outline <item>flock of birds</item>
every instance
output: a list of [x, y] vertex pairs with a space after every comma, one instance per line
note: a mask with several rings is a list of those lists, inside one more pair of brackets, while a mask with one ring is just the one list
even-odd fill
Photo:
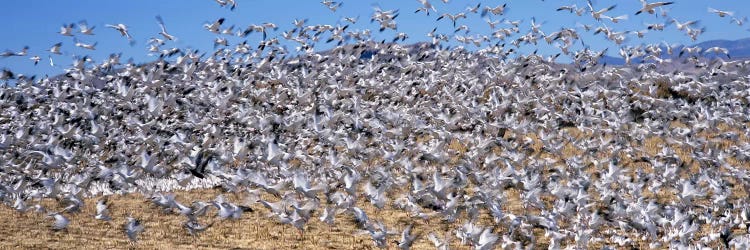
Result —
[[[623, 248], [645, 242], [650, 248], [725, 247], [750, 248], [750, 204], [746, 193], [750, 188], [748, 129], [750, 94], [750, 61], [732, 60], [725, 48], [687, 48], [662, 52], [660, 44], [622, 47], [620, 53], [628, 62], [639, 57], [647, 62], [630, 66], [607, 66], [597, 62], [607, 51], [571, 50], [582, 32], [602, 33], [616, 45], [643, 33], [610, 30], [605, 23], [627, 20], [627, 16], [609, 17], [616, 7], [562, 6], [557, 10], [589, 18], [602, 26], [571, 27], [545, 34], [533, 20], [527, 31], [520, 21], [491, 21], [513, 8], [511, 4], [486, 7], [477, 4], [460, 13], [441, 13], [427, 0], [419, 0], [417, 11], [451, 21], [454, 34], [429, 33], [430, 43], [398, 44], [409, 36], [399, 32], [392, 41], [375, 41], [371, 30], [349, 30], [347, 25], [308, 25], [301, 19], [279, 36], [268, 36], [278, 25], [266, 23], [237, 30], [224, 24], [223, 18], [204, 25], [204, 30], [226, 36], [263, 35], [258, 47], [245, 42], [230, 46], [225, 38], [217, 38], [215, 52], [208, 54], [177, 48], [162, 48], [176, 36], [169, 34], [162, 18], [157, 16], [161, 38], [149, 39], [149, 52], [160, 56], [148, 64], [121, 63], [119, 53], [98, 64], [87, 57], [76, 58], [64, 75], [38, 79], [3, 70], [1, 81], [15, 80], [17, 85], [0, 89], [0, 200], [20, 213], [35, 212], [49, 214], [52, 230], [63, 231], [69, 224], [66, 214], [80, 213], [86, 197], [98, 197], [95, 219], [110, 221], [108, 195], [142, 192], [156, 208], [185, 217], [184, 231], [195, 236], [213, 226], [199, 221], [212, 213], [224, 220], [236, 220], [257, 206], [265, 207], [269, 216], [304, 233], [307, 222], [316, 219], [333, 226], [348, 218], [381, 249], [393, 244], [404, 250], [422, 238], [432, 241], [437, 249], [448, 249], [452, 237], [473, 249], [530, 248], [546, 243], [550, 248], [587, 248], [591, 243]], [[705, 29], [697, 21], [679, 22], [662, 9], [677, 2], [641, 2], [643, 7], [634, 13], [658, 15], [666, 21], [643, 28], [654, 33], [672, 24], [695, 40]], [[217, 187], [247, 197], [244, 203], [232, 203], [220, 195], [213, 200], [180, 204], [171, 190]], [[379, 209], [400, 209], [410, 214], [414, 223], [398, 231], [369, 216], [362, 207], [364, 201]], [[555, 63], [556, 56], [517, 53], [519, 47], [535, 44], [540, 40], [553, 44], [574, 61], [569, 64]], [[425, 236], [411, 232], [414, 225], [433, 218], [461, 225], [452, 232], [431, 231]], [[397, 30], [398, 10], [375, 10], [371, 18], [379, 30]], [[488, 19], [492, 35], [473, 35], [460, 20], [474, 14]], [[122, 231], [132, 242], [148, 231], [138, 218], [128, 217]], [[93, 27], [84, 22], [61, 27], [61, 36], [93, 35]], [[666, 72], [660, 65], [680, 57], [691, 70]], [[657, 153], [649, 153], [644, 141], [653, 137], [664, 138], [665, 143]], [[105, 25], [130, 41], [134, 41], [126, 24]], [[54, 198], [65, 208], [49, 212], [39, 200]], [[708, 10], [741, 25], [746, 18], [735, 18], [731, 11]], [[329, 51], [315, 51], [318, 41], [339, 44]], [[323, 1], [324, 6], [334, 12], [343, 7], [341, 2]], [[523, 211], [508, 209], [515, 191]], [[47, 51], [58, 55], [64, 50], [60, 41]], [[217, 1], [222, 7], [237, 8], [235, 0]], [[28, 48], [0, 56], [28, 56]], [[94, 50], [96, 45], [75, 41], [77, 47]], [[492, 217], [492, 225], [481, 225], [481, 214]], [[672, 193], [673, 200], [645, 194]], [[719, 131], [722, 124], [739, 131]], [[581, 151], [573, 155], [568, 153], [570, 146]], [[296, 51], [288, 50], [287, 43], [296, 45]], [[676, 54], [665, 60], [662, 53]], [[41, 56], [30, 57], [36, 65]], [[473, 43], [477, 50], [464, 49]], [[677, 121], [685, 127], [670, 126]], [[689, 152], [687, 159], [678, 152]]]

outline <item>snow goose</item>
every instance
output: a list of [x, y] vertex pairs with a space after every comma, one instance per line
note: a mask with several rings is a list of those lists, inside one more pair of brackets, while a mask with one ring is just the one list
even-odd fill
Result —
[[162, 20], [161, 16], [157, 15], [156, 18], [157, 22], [159, 25], [161, 29], [160, 33], [166, 40], [170, 40], [171, 41], [176, 39], [174, 36], [167, 33], [165, 25], [163, 19]]
[[650, 14], [655, 14], [655, 8], [659, 7], [673, 4], [675, 2], [655, 2], [649, 3], [645, 0], [641, 0], [642, 6], [643, 7], [634, 14], [638, 15], [644, 12], [646, 12]]
[[124, 24], [120, 23], [115, 25], [107, 24], [104, 26], [110, 28], [117, 30], [121, 35], [121, 36], [126, 37], [128, 41], [132, 44], [134, 43], [134, 41], [128, 30], [128, 27]]

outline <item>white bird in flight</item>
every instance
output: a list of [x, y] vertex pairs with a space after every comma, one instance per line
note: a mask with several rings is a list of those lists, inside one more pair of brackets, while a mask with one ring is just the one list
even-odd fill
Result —
[[26, 56], [28, 53], [29, 46], [25, 46], [21, 51], [16, 52], [8, 50], [0, 54], [0, 57], [21, 56]]
[[86, 21], [85, 20], [80, 22], [79, 23], [79, 31], [81, 34], [88, 35], [94, 35], [93, 30], [96, 27], [94, 26], [89, 27]]
[[235, 0], [215, 0], [221, 7], [230, 6], [230, 10], [232, 10], [233, 11], [236, 7], [237, 5]]
[[423, 6], [417, 9], [414, 13], [419, 13], [417, 12], [423, 11], [428, 15], [430, 14], [430, 10], [434, 12], [438, 12], [437, 11], [433, 5], [427, 0], [418, 0], [416, 1], [420, 2]]
[[619, 21], [626, 20], [628, 19], [628, 15], [623, 15], [615, 17], [611, 17], [606, 15], [602, 15], [602, 18], [610, 20], [613, 23], [618, 23]]
[[33, 61], [35, 66], [38, 64], [41, 59], [42, 58], [37, 55], [34, 55], [36, 56], [32, 56], [31, 58], [28, 58]]
[[657, 2], [649, 3], [645, 1], [647, 0], [641, 0], [642, 6], [640, 10], [635, 13], [635, 15], [639, 15], [641, 13], [646, 12], [650, 14], [655, 14], [655, 8], [659, 7], [673, 4], [675, 2]]
[[98, 201], [96, 205], [96, 212], [95, 219], [107, 221], [111, 220], [106, 202], [107, 202], [106, 198], [103, 198]]
[[112, 28], [120, 32], [121, 36], [126, 37], [131, 44], [134, 43], [134, 40], [128, 31], [128, 27], [124, 24], [120, 23], [115, 25], [107, 24], [104, 26], [107, 27]]
[[601, 16], [605, 13], [609, 11], [610, 11], [616, 7], [616, 5], [613, 5], [606, 8], [601, 9], [597, 11], [595, 11], [593, 6], [590, 0], [586, 2], [587, 3], [590, 11], [593, 18], [597, 20], [601, 20]]
[[462, 12], [454, 15], [453, 14], [445, 13], [436, 19], [439, 20], [440, 20], [446, 17], [452, 21], [454, 29], [456, 26], [456, 20], [460, 19], [461, 18], [466, 18], [466, 14]]
[[342, 6], [343, 3], [339, 2], [336, 2], [328, 0], [325, 0], [320, 2], [327, 7], [327, 8], [333, 12], [336, 12], [337, 9]]
[[61, 28], [59, 33], [64, 36], [73, 36], [73, 30], [74, 24], [70, 23], [72, 24], [67, 25], [63, 25]]
[[683, 22], [685, 23], [681, 23], [674, 18], [670, 21], [675, 24], [678, 30], [685, 30], [686, 28], [690, 28], [690, 26], [691, 26], [698, 23], [700, 21], [695, 20], [689, 21]]
[[96, 47], [97, 43], [89, 44], [83, 43], [75, 39], [75, 43], [74, 45], [78, 47], [90, 50], [95, 50], [95, 45]]
[[127, 217], [127, 221], [124, 227], [124, 231], [127, 236], [130, 240], [134, 242], [137, 241], [137, 235], [142, 232], [144, 228], [140, 221], [132, 217]]
[[165, 39], [170, 40], [175, 40], [176, 38], [172, 35], [168, 34], [162, 18], [160, 17], [162, 16], [157, 15], [156, 18], [159, 25], [161, 29], [161, 32], [158, 34], [161, 34]]
[[731, 59], [731, 56], [729, 55], [729, 51], [727, 48], [717, 47], [713, 47], [705, 49], [703, 53], [706, 54], [710, 53], [719, 54], [723, 54], [727, 56], [727, 58]]
[[60, 213], [52, 213], [47, 216], [49, 217], [53, 217], [55, 220], [52, 226], [52, 230], [58, 231], [66, 229], [70, 221]]
[[483, 10], [481, 14], [482, 17], [486, 16], [489, 12], [490, 13], [494, 15], [503, 15], [507, 5], [507, 3], [504, 3], [504, 4], [493, 7], [486, 6]]
[[48, 51], [53, 54], [61, 55], [60, 49], [62, 44], [63, 43], [59, 42], [55, 44], [48, 50]]
[[225, 19], [223, 18], [219, 18], [218, 20], [210, 24], [204, 24], [203, 28], [204, 27], [207, 30], [213, 33], [219, 34], [221, 25], [222, 25]]
[[718, 10], [713, 8], [710, 8], [709, 6], [708, 11], [710, 13], [714, 13], [718, 15], [720, 17], [733, 16], [734, 14], [734, 12]]

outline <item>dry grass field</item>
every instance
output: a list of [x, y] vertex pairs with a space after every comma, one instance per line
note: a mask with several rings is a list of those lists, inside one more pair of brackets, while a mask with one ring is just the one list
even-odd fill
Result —
[[[109, 206], [113, 219], [110, 223], [93, 219], [97, 197], [87, 199], [85, 207], [80, 213], [66, 214], [71, 222], [66, 230], [58, 232], [50, 230], [52, 220], [43, 213], [28, 212], [21, 214], [6, 206], [0, 207], [0, 249], [20, 248], [25, 249], [121, 249], [126, 248], [149, 249], [366, 249], [375, 248], [369, 236], [361, 233], [355, 227], [352, 216], [348, 213], [343, 213], [336, 217], [336, 225], [331, 227], [314, 218], [306, 225], [303, 237], [292, 226], [280, 224], [267, 216], [268, 211], [259, 204], [252, 205], [253, 211], [244, 213], [241, 219], [221, 221], [214, 217], [214, 211], [199, 219], [201, 223], [215, 222], [214, 226], [193, 238], [182, 226], [186, 218], [178, 215], [165, 213], [156, 208], [141, 194], [109, 196]], [[463, 223], [464, 217], [452, 224], [445, 224], [438, 215], [427, 221], [410, 218], [407, 213], [387, 206], [380, 212], [361, 198], [357, 205], [367, 212], [368, 216], [384, 222], [390, 230], [400, 231], [409, 224], [414, 224], [414, 231], [422, 236], [414, 243], [413, 249], [435, 249], [426, 236], [430, 231], [442, 236], [451, 234], [451, 249], [467, 249], [454, 236], [454, 230]], [[688, 165], [687, 169], [679, 174], [683, 178], [698, 172], [701, 166], [690, 158], [691, 153], [682, 146], [669, 144], [665, 138], [651, 137], [643, 141], [632, 141], [632, 146], [652, 156], [661, 151], [663, 147], [672, 147]], [[713, 131], [700, 132], [699, 136], [720, 149], [750, 141], [739, 128], [720, 125]], [[176, 192], [177, 200], [187, 204], [195, 200], [209, 201], [224, 192], [219, 188]], [[137, 243], [129, 243], [122, 230], [127, 215], [140, 219], [145, 225], [145, 231], [140, 235]], [[539, 213], [533, 209], [526, 210], [521, 207], [517, 190], [511, 189], [505, 190], [508, 198], [502, 209], [515, 214]], [[677, 199], [678, 190], [665, 189], [643, 192], [644, 196], [655, 197], [658, 201], [668, 203]], [[621, 155], [626, 171], [633, 171], [638, 168], [644, 171], [653, 171], [648, 163], [631, 163], [632, 159], [640, 157], [635, 155]], [[548, 156], [561, 160], [585, 153], [574, 144], [567, 144], [563, 156]], [[741, 185], [734, 185], [730, 202], [740, 199], [746, 200], [748, 195]], [[546, 248], [548, 243], [543, 230], [535, 230], [537, 248]], [[722, 140], [716, 135], [730, 131], [739, 132], [739, 141]], [[246, 193], [225, 193], [226, 198], [233, 202], [244, 203]], [[466, 151], [467, 147], [457, 140], [445, 145], [461, 154]], [[487, 211], [483, 211], [479, 224], [489, 226], [494, 225]], [[55, 200], [42, 200], [42, 204], [50, 210], [61, 209]], [[750, 164], [727, 158], [729, 163], [741, 168], [750, 169]], [[531, 149], [540, 153], [541, 145], [536, 135], [522, 135], [538, 142]], [[572, 128], [568, 128], [570, 134], [579, 137], [593, 136]], [[614, 244], [613, 242], [591, 242], [591, 249]], [[696, 237], [700, 237], [710, 231], [710, 226], [704, 225]], [[398, 234], [388, 238], [390, 248], [396, 248], [394, 241], [398, 239]], [[551, 206], [553, 197], [543, 196], [544, 205]], [[647, 242], [636, 242], [635, 247], [648, 248]], [[393, 202], [398, 193], [389, 193], [389, 203]], [[505, 229], [497, 225], [494, 232], [502, 234]], [[614, 227], [609, 233], [627, 234]], [[696, 200], [697, 204], [709, 204], [708, 200]], [[609, 157], [614, 153], [600, 153], [602, 158]], [[263, 195], [264, 199], [279, 200], [274, 197]], [[673, 122], [672, 128], [685, 125]], [[727, 178], [728, 183], [737, 183], [733, 178]], [[592, 192], [592, 200], [597, 201], [596, 194]], [[590, 167], [590, 173], [599, 171]], [[323, 211], [315, 211], [318, 216]], [[571, 244], [570, 240], [563, 245]]]

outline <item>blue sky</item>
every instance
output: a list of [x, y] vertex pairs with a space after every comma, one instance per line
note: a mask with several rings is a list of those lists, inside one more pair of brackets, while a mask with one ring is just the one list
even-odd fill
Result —
[[[352, 0], [343, 2], [343, 6], [335, 12], [329, 10], [317, 0], [238, 0], [238, 7], [233, 11], [221, 7], [213, 0], [156, 1], [136, 0], [129, 1], [93, 0], [61, 1], [37, 0], [15, 0], [3, 2], [4, 13], [0, 17], [4, 27], [0, 30], [0, 51], [19, 51], [25, 46], [29, 46], [29, 56], [0, 58], [0, 68], [8, 68], [18, 73], [41, 76], [58, 74], [71, 65], [73, 56], [88, 55], [99, 63], [111, 53], [123, 53], [122, 62], [131, 58], [138, 63], [155, 59], [147, 54], [147, 38], [160, 37], [155, 15], [162, 15], [169, 33], [179, 38], [176, 42], [169, 42], [161, 48], [175, 47], [199, 49], [204, 52], [213, 51], [213, 40], [218, 36], [202, 28], [203, 24], [224, 17], [226, 21], [223, 27], [234, 25], [243, 29], [249, 25], [273, 22], [280, 26], [279, 31], [268, 33], [273, 36], [291, 28], [293, 19], [308, 19], [307, 24], [329, 24], [344, 23], [343, 17], [359, 17], [359, 23], [350, 26], [350, 30], [370, 28], [379, 39], [391, 39], [396, 32], [388, 31], [378, 34], [376, 25], [369, 22], [374, 6], [379, 6], [382, 10], [397, 9], [401, 12], [397, 20], [399, 32], [406, 32], [410, 37], [406, 43], [428, 40], [427, 33], [437, 26], [439, 33], [453, 34], [452, 24], [447, 20], [435, 21], [439, 15], [434, 13], [429, 16], [413, 11], [422, 5], [415, 0], [381, 1]], [[542, 25], [541, 31], [550, 33], [564, 27], [573, 27], [577, 24], [601, 25], [587, 13], [580, 17], [570, 13], [554, 11], [558, 6], [574, 4], [584, 8], [587, 2], [580, 0], [545, 0], [469, 1], [452, 0], [446, 4], [439, 0], [430, 0], [439, 13], [455, 13], [464, 11], [466, 7], [481, 3], [482, 7], [508, 3], [506, 13], [492, 19], [522, 20], [521, 35], [528, 31], [532, 16]], [[675, 4], [665, 7], [670, 16], [682, 22], [690, 20], [700, 20], [706, 31], [697, 42], [715, 39], [727, 39], [731, 40], [750, 37], [749, 25], [739, 26], [731, 23], [728, 17], [722, 18], [707, 11], [708, 7], [735, 12], [735, 17], [741, 18], [750, 14], [750, 1], [740, 0], [698, 0], [682, 1], [676, 0]], [[664, 23], [665, 19], [646, 14], [632, 15], [641, 7], [638, 0], [596, 0], [593, 5], [597, 10], [617, 3], [617, 8], [611, 11], [612, 16], [628, 14], [628, 20], [616, 24], [606, 21], [601, 22], [616, 31], [645, 29], [644, 23]], [[667, 25], [665, 32], [649, 32], [644, 39], [638, 39], [633, 34], [627, 43], [633, 45], [666, 41], [670, 43], [691, 44], [695, 43], [672, 25]], [[63, 24], [76, 23], [85, 19], [90, 26], [96, 26], [93, 37], [76, 33], [76, 38], [85, 43], [97, 43], [95, 52], [75, 47], [73, 38], [57, 34]], [[610, 55], [616, 54], [616, 46], [602, 38], [601, 34], [596, 36], [589, 32], [583, 35], [584, 41], [593, 49], [610, 48]], [[468, 18], [457, 23], [469, 25], [473, 33], [489, 35], [489, 27], [478, 14], [470, 14]], [[118, 23], [127, 24], [136, 42], [132, 47], [117, 31], [103, 26]], [[48, 60], [49, 52], [45, 51], [58, 42], [63, 42], [62, 55], [51, 55], [58, 67], [51, 67]], [[553, 54], [560, 50], [550, 46], [541, 45], [537, 47], [526, 47], [520, 51], [529, 52], [539, 48], [540, 53]], [[261, 35], [253, 34], [245, 38], [230, 38], [230, 46], [246, 39], [251, 44], [257, 44]], [[35, 67], [29, 57], [39, 55], [43, 60]]]

